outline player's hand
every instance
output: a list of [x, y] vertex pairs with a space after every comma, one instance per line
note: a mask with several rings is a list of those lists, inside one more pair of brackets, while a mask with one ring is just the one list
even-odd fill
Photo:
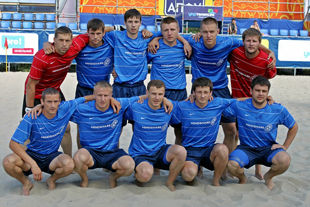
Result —
[[276, 59], [275, 55], [273, 51], [271, 51], [268, 56], [268, 59], [270, 59], [271, 57], [272, 61], [272, 62], [268, 64], [267, 68], [269, 69], [273, 69], [276, 65]]
[[115, 70], [115, 68], [114, 67], [112, 73], [111, 73], [113, 78], [116, 79], [118, 76]]
[[196, 41], [194, 42], [198, 42], [201, 36], [201, 33], [199, 32], [197, 33], [193, 35], [192, 34], [192, 39]]
[[144, 39], [147, 39], [153, 36], [153, 33], [145, 29], [142, 30], [142, 35]]
[[43, 105], [41, 104], [39, 104], [37, 105], [29, 111], [27, 112], [26, 113], [26, 114], [29, 118], [31, 114], [31, 116], [32, 119], [37, 119], [37, 117], [41, 114], [43, 109]]
[[195, 100], [195, 95], [194, 94], [190, 94], [190, 96], [186, 99], [183, 101], [190, 101], [192, 104]]
[[49, 55], [47, 54], [55, 53], [55, 49], [54, 45], [53, 45], [49, 42], [44, 42], [43, 45], [43, 49], [45, 53], [45, 54]]
[[273, 150], [281, 148], [285, 150], [287, 150], [287, 148], [280, 144], [273, 144], [271, 148], [271, 150]]
[[120, 102], [115, 99], [112, 97], [110, 100], [111, 107], [113, 108], [113, 112], [117, 114], [119, 114], [119, 112], [121, 108]]
[[190, 59], [192, 52], [192, 48], [190, 44], [188, 43], [186, 44], [184, 44], [184, 53], [188, 59], [189, 57]]
[[33, 179], [37, 181], [43, 180], [42, 179], [42, 172], [40, 168], [39, 168], [37, 164], [36, 164], [31, 167], [31, 171], [33, 175]]
[[143, 96], [139, 96], [138, 104], [139, 103], [141, 104], [144, 103], [144, 100], [147, 99], [147, 95], [141, 95]]
[[267, 98], [268, 104], [271, 105], [275, 103], [275, 101], [272, 96], [269, 95]]
[[170, 101], [166, 98], [164, 98], [163, 101], [163, 105], [165, 109], [165, 112], [169, 114], [171, 113], [173, 109], [173, 105], [171, 101]]
[[152, 54], [156, 54], [158, 49], [159, 49], [159, 43], [158, 38], [153, 38], [153, 40], [149, 42], [148, 47], [148, 52], [151, 52]]

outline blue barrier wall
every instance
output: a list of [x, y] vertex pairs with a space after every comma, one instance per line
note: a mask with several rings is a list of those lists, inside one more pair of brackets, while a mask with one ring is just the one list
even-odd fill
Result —
[[[279, 47], [279, 41], [282, 40], [291, 40], [295, 41], [297, 40], [301, 40], [305, 41], [310, 44], [310, 38], [302, 37], [293, 37], [267, 36], [262, 38], [265, 39], [269, 41], [269, 47], [275, 54], [277, 58], [277, 67], [303, 68], [310, 68], [310, 47], [305, 49], [300, 55], [304, 55], [303, 60], [306, 60], [304, 61], [280, 61], [278, 58], [279, 50], [278, 45]], [[1, 38], [0, 44], [1, 51], [2, 51], [0, 55], [0, 62], [5, 62], [4, 43], [3, 37], [3, 32], [8, 33], [21, 33], [19, 34], [28, 33], [36, 33], [38, 36], [38, 43], [32, 43], [34, 44], [38, 44], [38, 49], [42, 48], [44, 42], [48, 41], [48, 35], [55, 33], [52, 31], [36, 31], [32, 30], [26, 31], [28, 30], [19, 31], [5, 30], [1, 30], [0, 34]], [[33, 59], [33, 55], [29, 56], [17, 55], [8, 55], [8, 62], [15, 63], [31, 63]], [[240, 37], [242, 36], [238, 35], [233, 37], [237, 38], [242, 38]], [[283, 51], [288, 53], [291, 51]], [[294, 47], [293, 45], [292, 50]]]

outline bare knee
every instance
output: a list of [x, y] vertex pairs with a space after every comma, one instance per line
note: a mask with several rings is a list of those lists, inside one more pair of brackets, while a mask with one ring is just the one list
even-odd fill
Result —
[[278, 170], [274, 168], [280, 168], [278, 169], [285, 168], [287, 169], [289, 167], [291, 160], [291, 159], [288, 153], [283, 151], [282, 151], [278, 153], [277, 153], [275, 157], [272, 159], [273, 169], [276, 170]]
[[186, 166], [185, 166], [182, 171], [182, 177], [184, 180], [188, 182], [193, 181], [197, 174], [198, 170], [198, 169], [192, 167]]
[[86, 149], [82, 148], [83, 149], [79, 149], [75, 154], [73, 159], [75, 164], [80, 163], [86, 163], [89, 159], [89, 153]]
[[113, 164], [112, 168], [116, 170], [120, 170], [124, 171], [124, 175], [127, 176], [131, 175], [134, 169], [135, 165], [134, 160], [129, 156], [122, 156], [117, 162]]
[[139, 182], [147, 182], [152, 178], [153, 172], [153, 168], [151, 167], [145, 167], [141, 166], [141, 167], [138, 166], [136, 170], [136, 177]]
[[4, 168], [4, 169], [8, 170], [6, 169], [10, 169], [14, 167], [14, 162], [15, 164], [16, 160], [15, 156], [11, 155], [9, 155], [4, 158], [2, 163]]
[[187, 155], [187, 151], [186, 150], [183, 146], [177, 145], [173, 145], [168, 151], [167, 157], [167, 161], [169, 162], [173, 160], [173, 159], [177, 159], [183, 161], [185, 161]]
[[65, 158], [63, 158], [62, 163], [62, 165], [65, 171], [73, 171], [73, 170], [75, 166], [73, 159], [66, 155], [65, 154]]
[[239, 165], [236, 161], [229, 160], [227, 165], [228, 169], [231, 173], [238, 171], [241, 167]]
[[214, 160], [216, 158], [220, 158], [222, 160], [226, 160], [226, 162], [228, 161], [228, 157], [229, 151], [226, 145], [224, 144], [216, 144], [213, 149], [211, 155], [211, 160]]

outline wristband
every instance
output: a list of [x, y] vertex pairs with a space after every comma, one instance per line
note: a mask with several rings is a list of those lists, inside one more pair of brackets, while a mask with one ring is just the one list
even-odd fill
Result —
[[32, 107], [26, 107], [25, 110], [26, 113], [32, 110], [34, 108]]

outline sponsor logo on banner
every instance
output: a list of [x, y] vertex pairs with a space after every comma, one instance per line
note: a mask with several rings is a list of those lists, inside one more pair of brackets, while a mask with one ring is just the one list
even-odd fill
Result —
[[32, 48], [13, 48], [12, 51], [13, 54], [34, 54], [34, 49]]
[[223, 16], [223, 8], [221, 7], [200, 6], [199, 6], [185, 6], [184, 9], [184, 19], [187, 20], [195, 20], [200, 21], [205, 18], [208, 17], [212, 17], [219, 21], [221, 21]]
[[181, 6], [204, 6], [205, 4], [205, 0], [165, 0], [165, 15], [172, 15], [177, 14], [183, 12], [183, 7]]
[[281, 61], [297, 61], [310, 62], [310, 41], [306, 40], [279, 40], [278, 47], [278, 59]]
[[0, 40], [1, 45], [0, 50], [0, 55], [6, 54], [5, 53], [5, 47], [4, 49], [5, 40], [7, 40], [7, 44], [8, 48], [7, 51], [7, 55], [20, 56], [33, 56], [38, 50], [38, 34], [34, 33], [0, 33]]

